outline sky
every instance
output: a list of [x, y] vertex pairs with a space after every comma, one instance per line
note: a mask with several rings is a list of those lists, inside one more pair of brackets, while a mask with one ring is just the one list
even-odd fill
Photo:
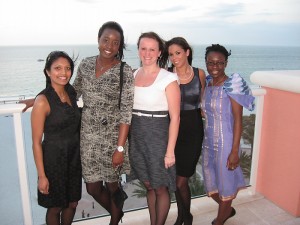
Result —
[[126, 44], [136, 44], [138, 37], [142, 32], [153, 31], [159, 34], [163, 39], [168, 40], [176, 36], [183, 36], [191, 45], [197, 45], [218, 43], [226, 45], [254, 45], [289, 46], [300, 46], [300, 0], [172, 0], [54, 0], [0, 0], [0, 46], [29, 45], [72, 45], [97, 44], [97, 36], [99, 28], [104, 22], [113, 20], [119, 23], [123, 27]]

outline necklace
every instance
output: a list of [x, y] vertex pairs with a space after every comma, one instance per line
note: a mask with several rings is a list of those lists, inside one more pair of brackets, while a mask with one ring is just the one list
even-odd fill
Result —
[[66, 100], [67, 96], [66, 92], [65, 91], [60, 95], [58, 95], [62, 102], [64, 102]]
[[109, 68], [114, 64], [115, 60], [113, 60], [110, 64], [104, 65], [102, 67], [100, 60], [97, 59], [97, 61], [99, 65], [100, 72], [102, 72], [102, 71], [107, 69], [108, 68]]
[[223, 78], [227, 75], [225, 74], [218, 80], [220, 81], [218, 81], [214, 84], [212, 79], [212, 86], [215, 86], [220, 83], [224, 81], [224, 79]]
[[[179, 79], [183, 81], [188, 80], [192, 77], [193, 73], [193, 70], [191, 66], [189, 66], [191, 71], [190, 70], [190, 75], [189, 73], [188, 77], [184, 78], [181, 77], [183, 76], [181, 76], [178, 74], [177, 74], [179, 78]], [[174, 72], [177, 73], [176, 71], [176, 67], [174, 67]]]

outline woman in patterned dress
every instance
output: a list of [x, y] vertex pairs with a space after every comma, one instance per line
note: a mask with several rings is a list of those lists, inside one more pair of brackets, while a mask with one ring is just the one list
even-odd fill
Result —
[[177, 74], [180, 82], [181, 97], [180, 122], [179, 132], [175, 148], [176, 166], [176, 192], [175, 192], [178, 211], [177, 219], [174, 225], [180, 225], [184, 223], [186, 225], [192, 225], [193, 217], [190, 211], [191, 201], [191, 193], [188, 182], [190, 177], [195, 173], [197, 163], [198, 163], [201, 151], [204, 133], [200, 106], [201, 96], [204, 90], [205, 84], [205, 74], [203, 70], [191, 66], [193, 58], [193, 52], [191, 47], [185, 39], [181, 37], [176, 37], [166, 42], [169, 58], [173, 65], [168, 70]]
[[74, 87], [78, 93], [77, 97], [82, 96], [84, 104], [82, 114], [80, 141], [81, 156], [83, 175], [84, 180], [86, 184], [87, 192], [103, 207], [111, 214], [110, 225], [116, 225], [120, 221], [123, 215], [122, 208], [117, 207], [112, 198], [113, 193], [118, 190], [118, 177], [115, 172], [115, 167], [122, 167], [121, 173], [129, 173], [129, 164], [127, 146], [127, 137], [131, 120], [131, 116], [133, 103], [134, 85], [134, 81], [131, 67], [125, 64], [123, 72], [123, 86], [121, 96], [120, 95], [120, 65], [125, 47], [123, 30], [119, 24], [115, 22], [107, 22], [102, 25], [98, 34], [98, 43], [99, 55], [83, 59], [78, 68], [77, 75], [74, 82]]
[[46, 224], [51, 225], [57, 225], [62, 224], [66, 225], [71, 224], [75, 214], [76, 208], [81, 197], [82, 183], [79, 141], [80, 119], [80, 113], [77, 105], [75, 89], [68, 83], [74, 71], [74, 64], [71, 58], [65, 52], [59, 51], [54, 51], [49, 54], [46, 60], [44, 72], [46, 79], [46, 88], [37, 95], [31, 114], [32, 137], [34, 158], [37, 170], [38, 178], [38, 204], [47, 208], [46, 219]]
[[244, 79], [237, 73], [227, 76], [225, 71], [230, 53], [222, 46], [217, 44], [206, 48], [205, 58], [208, 74], [205, 91], [202, 101], [202, 107], [205, 117], [205, 134], [202, 151], [202, 163], [205, 186], [208, 196], [212, 197], [219, 205], [218, 213], [217, 217], [213, 220], [212, 224], [216, 225], [220, 225], [224, 224], [226, 220], [235, 215], [235, 210], [231, 205], [238, 192], [241, 188], [245, 188], [245, 184], [242, 171], [239, 165], [240, 143], [242, 128], [242, 119], [243, 107], [253, 111], [254, 107], [254, 99], [248, 86]]
[[175, 191], [176, 185], [175, 157], [174, 152], [179, 127], [180, 101], [180, 91], [176, 75], [163, 69], [167, 58], [161, 56], [165, 49], [164, 41], [154, 32], [142, 33], [138, 40], [138, 53], [143, 67], [138, 68], [134, 73], [135, 79], [135, 88], [133, 114], [131, 127], [130, 150], [130, 160], [132, 168], [132, 175], [137, 178], [143, 183], [147, 190], [147, 200], [150, 217], [151, 225], [164, 225], [170, 208], [170, 200], [169, 191]]

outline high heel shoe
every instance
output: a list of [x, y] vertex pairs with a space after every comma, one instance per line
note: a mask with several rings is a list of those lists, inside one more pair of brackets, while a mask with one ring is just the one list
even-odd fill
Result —
[[122, 221], [123, 215], [124, 217], [124, 212], [122, 210], [121, 215], [119, 221], [121, 221], [122, 224], [123, 222]]
[[[231, 213], [230, 214], [223, 222], [223, 224], [230, 218], [236, 215], [236, 210], [232, 207]], [[214, 225], [216, 218], [212, 221], [212, 225]]]
[[[120, 217], [119, 216], [119, 221], [121, 221], [122, 224], [123, 222], [122, 221], [123, 215], [124, 217], [124, 212], [122, 210]], [[111, 225], [111, 222], [108, 224]], [[118, 223], [119, 223], [120, 222], [118, 222]]]

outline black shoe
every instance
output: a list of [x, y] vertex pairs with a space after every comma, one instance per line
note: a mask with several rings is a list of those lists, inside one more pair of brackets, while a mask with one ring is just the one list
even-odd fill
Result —
[[[223, 225], [227, 220], [235, 215], [236, 215], [236, 211], [232, 206], [232, 209], [230, 215], [223, 221]], [[216, 219], [215, 218], [212, 222], [212, 225], [214, 224]]]

